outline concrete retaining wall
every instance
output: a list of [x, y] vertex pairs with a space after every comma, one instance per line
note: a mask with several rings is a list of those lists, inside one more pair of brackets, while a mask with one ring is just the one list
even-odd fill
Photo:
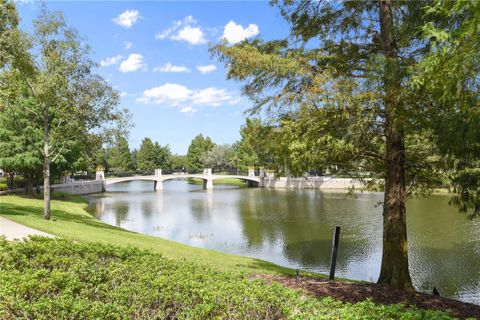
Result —
[[352, 187], [359, 188], [363, 188], [364, 184], [357, 180], [349, 178], [341, 178], [319, 177], [310, 177], [306, 178], [302, 177], [288, 178], [284, 177], [276, 178], [271, 177], [271, 178], [265, 177], [260, 185], [264, 187], [281, 188], [315, 189], [347, 189]]
[[86, 182], [79, 182], [62, 184], [52, 185], [52, 191], [59, 192], [63, 192], [71, 194], [80, 195], [96, 193], [100, 193], [104, 191], [104, 181], [88, 181]]
[[[302, 177], [288, 178], [282, 177], [278, 178], [270, 177], [265, 177], [260, 179], [259, 187], [281, 188], [304, 189], [341, 189], [345, 190], [352, 187], [359, 188], [363, 188], [364, 184], [357, 180], [349, 178], [314, 177], [310, 177], [306, 178]], [[69, 193], [70, 194], [80, 195], [96, 193], [100, 193], [105, 191], [105, 181], [86, 181], [84, 182], [78, 182], [52, 185], [52, 191]], [[23, 191], [24, 189], [1, 191], [0, 195], [14, 192]]]

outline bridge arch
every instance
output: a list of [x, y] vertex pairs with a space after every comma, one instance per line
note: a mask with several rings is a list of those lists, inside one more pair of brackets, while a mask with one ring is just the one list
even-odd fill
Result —
[[132, 177], [113, 178], [103, 180], [105, 181], [105, 185], [108, 186], [110, 185], [124, 182], [135, 181], [143, 180], [144, 181], [155, 181], [157, 180], [155, 176], [130, 176]]
[[237, 179], [242, 181], [247, 182], [248, 186], [251, 187], [259, 187], [260, 183], [260, 178], [255, 176], [251, 176], [231, 175], [226, 175], [224, 176], [213, 176], [212, 180], [229, 179]]
[[241, 180], [247, 182], [249, 187], [256, 187], [260, 186], [261, 181], [259, 177], [255, 176], [228, 175], [196, 174], [175, 174], [163, 175], [159, 175], [145, 176], [137, 176], [125, 177], [117, 178], [105, 179], [105, 187], [108, 187], [110, 185], [123, 182], [143, 180], [146, 181], [154, 181], [154, 190], [159, 190], [163, 189], [163, 182], [166, 181], [171, 180], [195, 178], [203, 180], [203, 189], [213, 189], [213, 180], [225, 179], [227, 178], [232, 179], [232, 178]]

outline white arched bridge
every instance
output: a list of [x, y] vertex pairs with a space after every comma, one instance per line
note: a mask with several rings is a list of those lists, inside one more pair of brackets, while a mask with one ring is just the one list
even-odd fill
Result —
[[97, 180], [104, 180], [105, 190], [110, 185], [123, 182], [143, 180], [154, 182], [154, 190], [163, 190], [163, 181], [195, 178], [203, 180], [203, 189], [212, 189], [214, 180], [224, 179], [228, 178], [231, 179], [233, 178], [243, 180], [247, 182], [248, 186], [253, 187], [258, 187], [261, 182], [261, 178], [254, 175], [253, 170], [247, 175], [217, 175], [212, 174], [211, 169], [204, 169], [203, 174], [162, 174], [162, 169], [156, 169], [154, 175], [146, 176], [135, 176], [112, 178], [105, 179], [103, 171], [97, 172]]

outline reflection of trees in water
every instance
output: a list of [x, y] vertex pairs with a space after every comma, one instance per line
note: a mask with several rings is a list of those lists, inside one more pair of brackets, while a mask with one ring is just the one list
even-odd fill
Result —
[[209, 190], [205, 190], [204, 192], [194, 195], [198, 198], [189, 199], [190, 210], [193, 216], [197, 222], [204, 222], [210, 219], [210, 215], [212, 214], [213, 206], [213, 192], [215, 191]]
[[[368, 280], [376, 280], [382, 244], [382, 219], [380, 208], [374, 206], [380, 196], [370, 194], [360, 195], [356, 198], [346, 198], [342, 195], [325, 194], [314, 192], [303, 192], [271, 190], [266, 189], [243, 193], [243, 197], [238, 202], [239, 214], [243, 227], [243, 234], [249, 247], [262, 248], [265, 244], [276, 245], [283, 243], [283, 254], [292, 264], [314, 269], [324, 269], [329, 267], [330, 261], [333, 225], [338, 224], [342, 226], [338, 258], [338, 270], [343, 269], [345, 274], [354, 273]], [[408, 221], [410, 256], [410, 268], [413, 280], [417, 289], [430, 292], [435, 285], [443, 295], [478, 303], [480, 294], [480, 259], [478, 258], [480, 242], [480, 221], [469, 221], [447, 204], [449, 197], [433, 197], [429, 199], [410, 200], [408, 206]]]
[[367, 219], [363, 213], [368, 208], [373, 208], [374, 201], [364, 201], [358, 204], [356, 199], [348, 198], [344, 195], [325, 195], [319, 192], [262, 189], [244, 193], [238, 203], [239, 214], [243, 227], [243, 233], [249, 247], [254, 248], [260, 248], [266, 244], [274, 245], [281, 241], [283, 248], [283, 255], [294, 264], [315, 268], [327, 267], [330, 263], [332, 236], [334, 225], [338, 224], [342, 226], [338, 263], [339, 267], [345, 267], [352, 262], [367, 259], [371, 250], [371, 236], [362, 229], [365, 223], [355, 223], [355, 220], [363, 220]]
[[121, 223], [126, 221], [129, 213], [130, 205], [128, 201], [115, 200], [112, 204], [112, 208], [115, 214], [115, 225], [117, 226], [121, 226]]
[[450, 248], [440, 248], [424, 247], [421, 252], [415, 251], [410, 254], [410, 268], [414, 284], [418, 290], [428, 292], [432, 291], [433, 286], [436, 286], [442, 295], [452, 297], [461, 297], [467, 295], [476, 295], [476, 299], [470, 297], [469, 301], [473, 302], [478, 304], [480, 295], [480, 260], [475, 252], [474, 243], [467, 243], [457, 244]]
[[93, 200], [90, 200], [89, 205], [89, 212], [93, 213], [94, 216], [98, 219], [102, 220], [102, 218], [105, 212], [105, 199], [99, 198], [93, 198]]
[[[145, 232], [150, 233], [152, 229], [156, 226], [156, 216], [154, 213], [158, 212], [157, 208], [156, 210], [156, 201], [154, 201], [146, 199], [141, 202], [141, 210], [140, 215], [141, 215], [140, 219], [136, 217], [136, 225], [140, 228]], [[138, 212], [137, 215], [138, 217]]]
[[147, 219], [151, 217], [153, 212], [154, 212], [154, 202], [150, 200], [146, 199], [148, 200], [143, 200], [141, 204], [142, 213], [143, 217], [147, 218]]
[[[443, 296], [461, 297], [477, 304], [480, 300], [480, 260], [478, 256], [480, 252], [478, 247], [480, 243], [480, 221], [470, 221], [464, 216], [459, 214], [456, 209], [448, 205], [448, 197], [442, 196], [433, 196], [428, 199], [411, 199], [407, 205], [407, 222], [409, 233], [409, 254], [412, 279], [417, 289], [430, 292], [435, 285]], [[476, 300], [472, 296], [476, 294]]]

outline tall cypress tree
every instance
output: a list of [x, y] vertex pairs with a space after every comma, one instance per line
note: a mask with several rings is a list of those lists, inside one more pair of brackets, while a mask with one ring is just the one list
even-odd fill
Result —
[[[465, 7], [459, 13], [449, 16], [439, 14], [428, 8], [429, 2], [384, 0], [376, 1], [346, 1], [342, 2], [303, 0], [299, 1], [273, 1], [291, 27], [291, 34], [287, 39], [265, 42], [259, 39], [247, 40], [232, 46], [221, 44], [212, 48], [212, 53], [228, 67], [227, 78], [245, 82], [243, 91], [253, 102], [252, 114], [264, 109], [275, 120], [286, 118], [300, 127], [296, 138], [304, 148], [313, 145], [319, 152], [322, 164], [349, 167], [362, 166], [384, 182], [383, 221], [383, 253], [379, 282], [406, 289], [413, 289], [408, 267], [408, 249], [405, 205], [407, 194], [417, 190], [432, 187], [438, 162], [431, 159], [437, 152], [430, 121], [423, 121], [424, 117], [432, 118], [440, 110], [436, 108], [439, 96], [416, 91], [412, 83], [414, 66], [432, 49], [434, 37], [424, 37], [425, 26], [457, 26], [474, 15], [471, 8]], [[443, 113], [453, 115], [463, 108], [458, 105]], [[474, 101], [479, 101], [477, 87]], [[477, 72], [471, 79], [479, 79]], [[445, 6], [458, 6], [452, 2]]]

